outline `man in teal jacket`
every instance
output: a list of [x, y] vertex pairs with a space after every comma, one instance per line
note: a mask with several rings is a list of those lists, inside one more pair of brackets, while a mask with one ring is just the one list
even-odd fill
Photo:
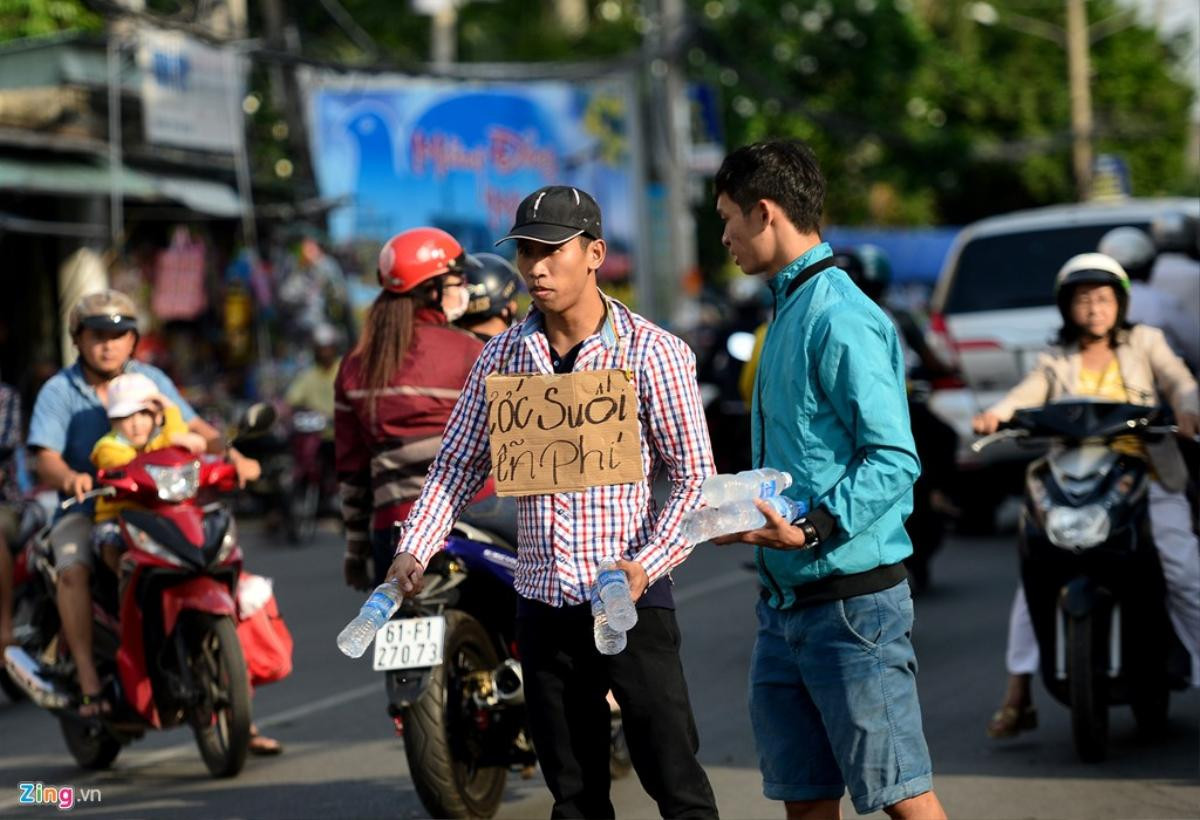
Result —
[[912, 600], [902, 562], [913, 550], [902, 523], [912, 509], [912, 486], [920, 470], [908, 417], [902, 351], [892, 323], [833, 263], [831, 249], [818, 236], [825, 184], [813, 153], [802, 141], [777, 141], [745, 146], [726, 157], [716, 178], [717, 210], [725, 225], [722, 240], [743, 272], [767, 277], [775, 298], [775, 318], [768, 330], [754, 387], [753, 410], [754, 465], [789, 471], [795, 480], [785, 494], [808, 505], [808, 514], [785, 522], [768, 504], [759, 503], [768, 520], [764, 528], [721, 540], [754, 543], [765, 596], [758, 606], [759, 627], [752, 662], [750, 707], [767, 798], [785, 801], [787, 817], [838, 817], [838, 802], [847, 788], [860, 814], [883, 810], [893, 817], [936, 818], [945, 815], [932, 787], [931, 763], [923, 732], [915, 682], [916, 661], [911, 644]]

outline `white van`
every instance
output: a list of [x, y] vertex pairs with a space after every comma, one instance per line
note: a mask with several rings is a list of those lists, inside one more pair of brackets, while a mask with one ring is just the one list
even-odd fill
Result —
[[1163, 198], [1052, 206], [988, 218], [967, 226], [957, 237], [944, 264], [931, 302], [930, 347], [958, 365], [963, 380], [937, 383], [930, 399], [930, 409], [952, 426], [960, 436], [958, 463], [970, 488], [963, 501], [974, 515], [986, 514], [1007, 493], [1019, 490], [1022, 470], [1033, 454], [1012, 444], [989, 447], [981, 454], [972, 453], [971, 417], [997, 401], [1030, 370], [1039, 352], [1044, 351], [1062, 324], [1053, 296], [1053, 281], [1061, 265], [1074, 254], [1095, 250], [1101, 237], [1112, 228], [1126, 225], [1147, 229], [1154, 217], [1168, 211], [1200, 216], [1200, 200], [1189, 198]]

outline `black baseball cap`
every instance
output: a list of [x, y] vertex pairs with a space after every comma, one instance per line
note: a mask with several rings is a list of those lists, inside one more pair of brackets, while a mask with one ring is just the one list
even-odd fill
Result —
[[527, 196], [518, 206], [513, 227], [507, 235], [498, 241], [497, 245], [507, 240], [524, 239], [555, 245], [561, 244], [580, 235], [586, 235], [594, 239], [602, 239], [601, 213], [598, 205], [591, 195], [577, 188], [566, 186], [546, 186]]

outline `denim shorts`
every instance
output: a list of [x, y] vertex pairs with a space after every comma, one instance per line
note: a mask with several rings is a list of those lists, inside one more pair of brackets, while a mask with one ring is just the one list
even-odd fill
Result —
[[856, 811], [865, 815], [932, 789], [931, 761], [923, 732], [916, 686], [917, 661], [910, 641], [914, 609], [907, 580], [883, 591], [791, 610], [778, 611], [760, 600], [757, 611], [759, 626], [750, 671], [750, 711], [767, 799], [789, 801], [839, 799], [848, 788]]

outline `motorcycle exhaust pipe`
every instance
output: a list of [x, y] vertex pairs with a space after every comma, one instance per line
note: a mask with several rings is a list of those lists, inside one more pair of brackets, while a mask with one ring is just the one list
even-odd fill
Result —
[[492, 674], [493, 687], [500, 700], [510, 705], [519, 705], [524, 703], [523, 674], [520, 662], [513, 659], [507, 659]]
[[42, 708], [52, 710], [65, 709], [69, 704], [69, 697], [56, 689], [53, 684], [41, 677], [39, 664], [20, 646], [8, 646], [4, 652], [4, 666], [10, 677], [29, 697], [33, 703]]

